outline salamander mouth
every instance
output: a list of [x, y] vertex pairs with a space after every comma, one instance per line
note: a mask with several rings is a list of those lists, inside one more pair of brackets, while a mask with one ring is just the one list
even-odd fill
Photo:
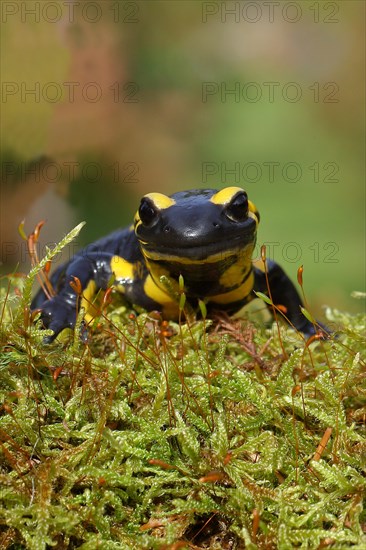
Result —
[[185, 261], [194, 262], [202, 262], [204, 263], [210, 261], [214, 262], [229, 257], [238, 253], [242, 247], [220, 246], [216, 243], [212, 243], [211, 245], [204, 245], [192, 247], [177, 248], [161, 247], [162, 248], [143, 246], [143, 253], [148, 258], [157, 261], [161, 260], [168, 261], [173, 261], [179, 263], [184, 263]]
[[203, 243], [193, 239], [182, 239], [173, 245], [171, 243], [145, 242], [140, 240], [141, 249], [146, 257], [156, 261], [163, 260], [184, 263], [189, 261], [204, 262], [215, 262], [236, 254], [250, 245], [254, 247], [256, 239], [255, 233], [247, 231], [230, 237], [221, 238]]

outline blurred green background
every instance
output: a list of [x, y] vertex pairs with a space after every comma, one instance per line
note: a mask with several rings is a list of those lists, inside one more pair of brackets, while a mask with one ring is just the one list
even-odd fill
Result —
[[240, 2], [150, 1], [6, 2], [1, 3], [1, 67], [2, 71], [1, 122], [1, 232], [2, 272], [29, 268], [29, 257], [16, 229], [23, 217], [28, 233], [41, 218], [48, 221], [42, 232], [41, 246], [58, 240], [81, 220], [88, 222], [74, 249], [132, 220], [141, 195], [151, 191], [169, 193], [188, 188], [241, 185], [262, 213], [258, 244], [267, 243], [268, 253], [295, 279], [297, 267], [303, 263], [306, 293], [314, 311], [318, 312], [323, 304], [358, 312], [363, 305], [350, 297], [351, 291], [364, 289], [365, 269], [365, 229], [364, 136], [365, 126], [364, 3], [350, 0], [346, 2]]

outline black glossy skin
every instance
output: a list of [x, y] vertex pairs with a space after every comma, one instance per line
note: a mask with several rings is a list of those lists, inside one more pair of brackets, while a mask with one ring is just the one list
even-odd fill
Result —
[[[134, 228], [121, 229], [97, 241], [79, 252], [67, 263], [56, 270], [50, 279], [56, 293], [49, 301], [41, 289], [32, 302], [32, 309], [40, 309], [44, 327], [52, 329], [54, 333], [47, 341], [51, 341], [65, 328], [73, 328], [80, 305], [80, 298], [70, 285], [75, 276], [79, 279], [83, 290], [88, 290], [93, 281], [93, 290], [106, 289], [113, 275], [117, 286], [129, 302], [150, 310], [161, 310], [165, 318], [178, 318], [178, 308], [175, 299], [168, 294], [160, 279], [161, 275], [166, 275], [177, 290], [179, 275], [183, 276], [187, 299], [195, 308], [199, 299], [206, 301], [208, 310], [224, 310], [231, 314], [236, 312], [255, 297], [254, 291], [267, 292], [267, 286], [264, 272], [252, 265], [251, 254], [255, 245], [259, 214], [243, 190], [233, 187], [220, 191], [209, 189], [187, 191], [174, 194], [170, 197], [153, 193], [143, 197], [135, 221]], [[286, 307], [288, 319], [296, 328], [308, 336], [316, 333], [315, 327], [299, 311], [302, 303], [296, 288], [278, 264], [269, 260], [266, 265], [273, 302]]]

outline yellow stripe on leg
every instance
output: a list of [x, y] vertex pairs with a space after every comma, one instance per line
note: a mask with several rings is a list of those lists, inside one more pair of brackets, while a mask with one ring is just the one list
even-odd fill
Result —
[[97, 314], [98, 310], [93, 304], [93, 301], [96, 295], [97, 289], [96, 284], [94, 280], [90, 280], [83, 292], [81, 300], [80, 307], [84, 309], [85, 313], [84, 318], [86, 323], [89, 324]]

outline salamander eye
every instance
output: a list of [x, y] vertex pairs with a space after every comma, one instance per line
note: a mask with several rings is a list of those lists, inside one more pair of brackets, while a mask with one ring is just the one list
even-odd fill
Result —
[[226, 207], [225, 210], [227, 217], [234, 221], [238, 222], [243, 221], [247, 218], [248, 212], [248, 198], [246, 192], [242, 191], [237, 193]]
[[157, 218], [158, 214], [158, 210], [150, 199], [144, 196], [141, 201], [139, 209], [139, 215], [141, 222], [145, 225], [151, 225]]

